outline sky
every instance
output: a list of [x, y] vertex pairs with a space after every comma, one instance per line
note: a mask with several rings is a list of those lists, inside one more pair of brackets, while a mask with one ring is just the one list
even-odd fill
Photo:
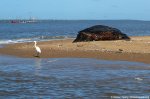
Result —
[[49, 19], [68, 20], [119, 20], [123, 19], [136, 20], [150, 20], [150, 12], [149, 14], [150, 8], [150, 0], [0, 0], [0, 19], [28, 19], [31, 17], [33, 17], [37, 19]]

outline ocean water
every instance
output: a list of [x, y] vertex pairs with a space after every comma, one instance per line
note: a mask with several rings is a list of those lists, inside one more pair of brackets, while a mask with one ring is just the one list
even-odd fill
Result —
[[88, 27], [95, 25], [105, 25], [120, 29], [123, 33], [125, 33], [130, 36], [145, 36], [150, 35], [150, 21], [145, 21], [127, 20], [104, 20], [86, 21], [82, 20], [76, 21], [69, 21], [61, 20], [63, 21], [53, 20], [47, 20], [41, 21], [40, 20], [34, 23], [19, 23], [13, 24], [9, 22], [11, 21], [0, 21], [0, 44], [6, 43], [10, 43], [27, 42], [33, 41], [35, 40], [40, 41], [47, 40], [60, 39], [71, 38], [75, 38], [78, 32], [79, 31]]
[[47, 58], [43, 59], [39, 58], [20, 58], [4, 56], [0, 56], [1, 61], [0, 62], [0, 98], [3, 99], [42, 99], [109, 99], [113, 96], [149, 96], [150, 91], [149, 87], [150, 79], [150, 67], [148, 64], [132, 62], [122, 61], [113, 61], [101, 60], [81, 58]]
[[[0, 99], [112, 99], [116, 99], [111, 96], [119, 96], [117, 98], [123, 98], [120, 96], [149, 96], [150, 90], [149, 84], [150, 82], [150, 65], [142, 63], [135, 62], [121, 61], [115, 61], [101, 60], [85, 58], [21, 58], [17, 57], [0, 55]], [[12, 43], [27, 42], [31, 42], [35, 40], [40, 41], [50, 40], [72, 38], [76, 38], [77, 32], [81, 30], [90, 26], [101, 24], [102, 25], [106, 25], [120, 29], [123, 32], [130, 36], [150, 36], [150, 21], [121, 20], [113, 21], [114, 20], [88, 21], [64, 21], [47, 20], [43, 21], [39, 21], [35, 23], [19, 23], [13, 24], [8, 21], [0, 21], [0, 48], [2, 44]]]

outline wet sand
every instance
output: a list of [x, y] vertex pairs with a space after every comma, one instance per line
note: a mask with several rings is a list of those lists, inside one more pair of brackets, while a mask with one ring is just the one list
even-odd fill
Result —
[[[42, 58], [85, 58], [93, 58], [111, 60], [115, 60], [132, 61], [139, 62], [150, 63], [149, 58], [150, 60], [150, 36], [141, 36], [139, 37], [131, 37], [131, 40], [129, 41], [122, 40], [110, 41], [102, 41], [84, 42], [72, 43], [73, 39], [60, 40], [46, 41], [42, 42], [38, 42], [37, 45], [41, 48], [42, 52], [40, 56]], [[0, 54], [9, 55], [11, 55], [19, 57], [31, 58], [35, 56], [35, 50], [33, 46], [35, 44], [32, 42], [27, 42], [29, 43], [24, 43], [10, 44], [6, 45], [2, 48], [0, 48]]]

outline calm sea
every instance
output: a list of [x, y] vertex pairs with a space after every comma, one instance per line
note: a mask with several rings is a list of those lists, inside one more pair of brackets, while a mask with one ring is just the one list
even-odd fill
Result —
[[48, 20], [40, 21], [40, 20], [34, 23], [12, 23], [9, 21], [0, 21], [0, 44], [5, 43], [9, 43], [24, 42], [28, 42], [36, 40], [38, 41], [45, 40], [60, 39], [71, 38], [75, 38], [78, 32], [79, 31], [88, 27], [95, 25], [105, 25], [120, 29], [123, 32], [130, 36], [141, 36], [150, 35], [150, 21], [141, 21], [123, 20], [105, 20], [97, 21], [99, 20], [91, 21], [67, 21], [61, 20], [63, 21]]
[[[137, 98], [146, 97], [143, 99], [149, 99], [150, 87], [149, 89], [150, 79], [150, 65], [142, 63], [135, 62], [121, 61], [114, 61], [102, 60], [83, 58], [21, 58], [10, 56], [6, 56], [0, 55], [0, 99], [125, 99], [129, 99], [134, 96]], [[126, 20], [114, 21], [56, 21], [39, 21], [35, 23], [18, 23], [14, 24], [7, 21], [0, 21], [0, 44], [12, 43], [23, 42], [30, 42], [34, 40], [41, 41], [57, 39], [74, 38], [76, 37], [77, 32], [87, 27], [98, 24], [111, 26], [119, 29], [130, 36], [139, 36], [150, 35], [150, 21], [128, 21]]]

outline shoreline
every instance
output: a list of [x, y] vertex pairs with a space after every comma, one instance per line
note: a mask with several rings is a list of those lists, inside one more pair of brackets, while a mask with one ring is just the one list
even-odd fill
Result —
[[[131, 37], [131, 40], [129, 41], [122, 40], [108, 41], [100, 41], [84, 42], [72, 43], [73, 39], [58, 40], [46, 41], [37, 42], [37, 46], [38, 46], [41, 48], [42, 52], [40, 56], [42, 58], [92, 58], [108, 60], [130, 61], [137, 62], [141, 62], [150, 64], [150, 60], [149, 62], [150, 56], [150, 36], [139, 36], [137, 37]], [[35, 50], [33, 46], [35, 44], [32, 42], [27, 42], [25, 43], [7, 44], [2, 48], [0, 48], [0, 54], [5, 55], [10, 55], [19, 57], [30, 58], [34, 58], [34, 50]]]

